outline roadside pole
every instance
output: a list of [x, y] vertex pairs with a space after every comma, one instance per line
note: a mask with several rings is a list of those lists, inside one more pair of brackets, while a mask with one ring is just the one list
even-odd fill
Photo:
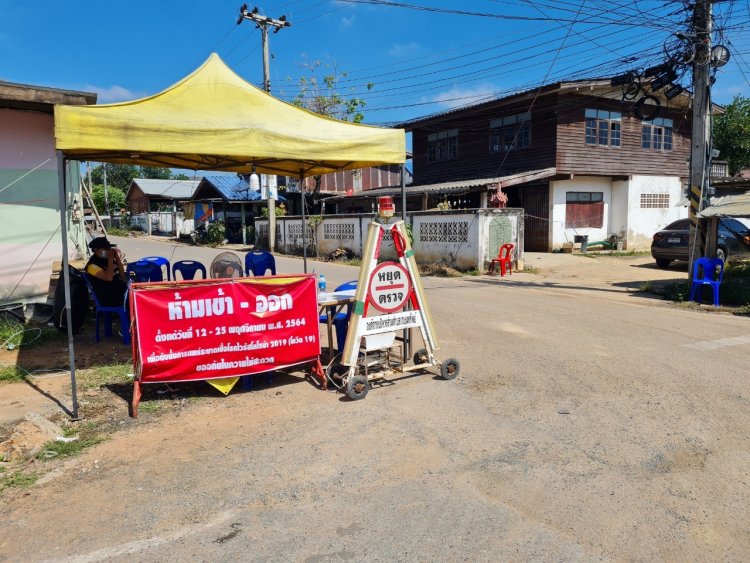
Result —
[[711, 51], [711, 0], [696, 0], [693, 16], [694, 41], [696, 50], [693, 66], [693, 112], [691, 142], [689, 201], [690, 232], [689, 237], [689, 266], [688, 275], [691, 280], [694, 260], [698, 257], [715, 254], [715, 233], [709, 237], [709, 242], [714, 248], [706, 248], [707, 233], [704, 222], [696, 214], [706, 207], [708, 175], [707, 169], [710, 140], [710, 106], [711, 102], [709, 74]]
[[[257, 28], [261, 29], [263, 72], [264, 77], [263, 86], [265, 92], [270, 93], [270, 69], [268, 39], [268, 33], [269, 27], [273, 27], [275, 33], [286, 27], [290, 27], [291, 23], [287, 21], [285, 16], [282, 15], [279, 19], [275, 19], [259, 14], [258, 8], [254, 7], [252, 11], [248, 13], [247, 4], [243, 4], [240, 9], [240, 13], [237, 22], [238, 26], [245, 19], [249, 20], [255, 23]], [[275, 201], [272, 196], [267, 175], [266, 176], [267, 203], [268, 217], [268, 239], [269, 251], [273, 253], [275, 249], [276, 220], [275, 207]]]

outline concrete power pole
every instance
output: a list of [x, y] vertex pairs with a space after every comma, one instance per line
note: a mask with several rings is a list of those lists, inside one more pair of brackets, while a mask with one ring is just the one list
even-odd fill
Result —
[[[707, 204], [707, 192], [709, 177], [708, 165], [709, 161], [708, 154], [710, 144], [710, 115], [711, 111], [710, 80], [709, 74], [711, 54], [711, 0], [696, 0], [693, 15], [693, 37], [688, 38], [695, 44], [695, 55], [693, 63], [693, 109], [691, 143], [689, 198], [690, 235], [689, 248], [690, 265], [689, 270], [689, 279], [692, 278], [693, 263], [696, 258], [707, 255], [713, 256], [715, 252], [716, 239], [716, 229], [709, 229], [709, 249], [706, 248], [707, 231], [697, 215]], [[715, 228], [715, 221], [711, 224]]]
[[[237, 22], [238, 26], [244, 20], [249, 20], [255, 23], [257, 28], [261, 29], [263, 65], [263, 73], [264, 77], [263, 88], [267, 93], [270, 93], [270, 70], [268, 40], [268, 32], [270, 27], [274, 27], [274, 34], [285, 27], [290, 27], [291, 23], [287, 21], [285, 16], [282, 15], [279, 19], [275, 19], [259, 14], [258, 8], [254, 7], [250, 13], [247, 9], [247, 4], [243, 4], [240, 9], [240, 13]], [[268, 225], [268, 238], [269, 250], [275, 252], [275, 236], [276, 230], [275, 201], [271, 195], [268, 183], [268, 178], [266, 178], [267, 193]], [[304, 193], [303, 198], [302, 205], [304, 205]]]

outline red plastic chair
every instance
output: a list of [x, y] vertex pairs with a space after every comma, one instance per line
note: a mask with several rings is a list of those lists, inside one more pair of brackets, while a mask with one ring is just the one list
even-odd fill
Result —
[[509, 275], [512, 275], [512, 254], [515, 244], [509, 243], [502, 245], [499, 250], [497, 258], [492, 259], [488, 274], [493, 274], [495, 268], [495, 264], [499, 265], [500, 272], [501, 276], [504, 276], [506, 272], [506, 265]]

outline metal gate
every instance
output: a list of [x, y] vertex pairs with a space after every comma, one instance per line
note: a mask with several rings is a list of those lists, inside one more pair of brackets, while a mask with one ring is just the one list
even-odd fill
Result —
[[171, 212], [150, 212], [151, 234], [154, 235], [171, 236], [175, 234], [174, 223], [174, 214]]

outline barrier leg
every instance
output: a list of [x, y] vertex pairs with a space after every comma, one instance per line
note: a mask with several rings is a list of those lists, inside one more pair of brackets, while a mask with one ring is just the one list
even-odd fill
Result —
[[138, 418], [138, 408], [140, 400], [142, 395], [141, 383], [137, 378], [134, 381], [133, 393], [131, 405], [131, 418]]

